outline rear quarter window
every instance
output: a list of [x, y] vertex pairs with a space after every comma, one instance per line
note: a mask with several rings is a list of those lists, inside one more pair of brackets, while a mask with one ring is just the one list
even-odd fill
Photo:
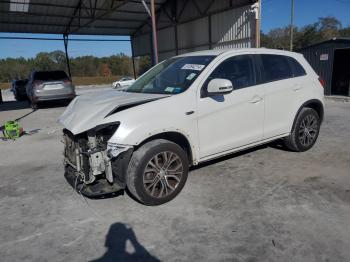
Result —
[[291, 57], [288, 57], [290, 64], [292, 67], [293, 71], [293, 75], [294, 77], [298, 77], [306, 75], [306, 71], [305, 70], [299, 62], [295, 59]]
[[290, 64], [287, 57], [282, 55], [277, 55], [264, 54], [260, 55], [262, 65], [263, 81], [264, 82], [269, 82], [281, 80], [291, 78], [293, 77], [293, 72]]

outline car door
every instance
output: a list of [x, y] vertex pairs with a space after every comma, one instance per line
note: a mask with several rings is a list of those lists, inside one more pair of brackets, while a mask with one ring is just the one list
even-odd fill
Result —
[[293, 79], [293, 72], [287, 57], [282, 55], [270, 54], [259, 54], [262, 80], [262, 87], [265, 91], [265, 111], [264, 134], [264, 138], [266, 139], [278, 136], [290, 132], [290, 125], [294, 118], [294, 113], [297, 102], [297, 94], [299, 86]]
[[130, 86], [133, 82], [134, 81], [130, 78], [128, 78], [125, 82], [126, 87], [127, 86]]
[[[202, 87], [201, 92], [201, 96], [198, 102], [198, 131], [200, 155], [201, 158], [207, 158], [213, 155], [223, 153], [226, 151], [256, 142], [262, 139], [263, 135], [264, 107], [264, 98], [263, 89], [256, 85], [256, 73], [254, 60], [251, 55], [239, 55], [228, 58], [219, 64], [212, 72]], [[225, 95], [210, 96], [205, 92], [209, 81], [216, 78], [221, 78], [230, 80], [233, 85], [234, 91]]]

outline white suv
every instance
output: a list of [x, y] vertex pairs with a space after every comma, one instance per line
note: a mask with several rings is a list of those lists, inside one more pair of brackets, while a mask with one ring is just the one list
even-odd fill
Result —
[[81, 96], [74, 99], [60, 118], [60, 122], [64, 125], [66, 179], [78, 190], [89, 197], [98, 197], [127, 187], [133, 196], [146, 205], [158, 205], [171, 200], [182, 190], [187, 178], [189, 166], [282, 138], [289, 149], [300, 152], [310, 149], [316, 141], [324, 113], [324, 90], [315, 72], [300, 54], [282, 51], [265, 49], [238, 49], [232, 50], [202, 51], [173, 57], [157, 65], [144, 74], [131, 86], [122, 92], [113, 90], [103, 93]]

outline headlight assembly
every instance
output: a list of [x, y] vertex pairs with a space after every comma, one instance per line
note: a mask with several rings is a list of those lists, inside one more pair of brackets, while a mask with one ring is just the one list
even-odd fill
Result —
[[123, 145], [112, 143], [108, 143], [107, 146], [107, 156], [112, 159], [116, 157], [123, 152], [124, 152], [132, 148], [132, 146], [127, 145]]

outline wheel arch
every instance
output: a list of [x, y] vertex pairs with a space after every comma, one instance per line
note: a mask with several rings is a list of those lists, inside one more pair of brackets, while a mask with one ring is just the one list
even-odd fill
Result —
[[196, 157], [192, 154], [194, 153], [192, 149], [191, 144], [189, 140], [186, 136], [179, 132], [173, 131], [165, 131], [167, 132], [158, 133], [151, 136], [145, 139], [134, 148], [136, 149], [140, 147], [146, 143], [156, 139], [163, 139], [168, 140], [180, 146], [186, 153], [187, 154], [190, 165], [192, 165], [195, 158]]
[[316, 99], [312, 99], [303, 103], [299, 108], [295, 115], [291, 131], [294, 127], [296, 122], [297, 117], [302, 109], [307, 107], [310, 108], [314, 109], [318, 114], [320, 118], [321, 124], [324, 118], [324, 106], [322, 102], [320, 100]]

